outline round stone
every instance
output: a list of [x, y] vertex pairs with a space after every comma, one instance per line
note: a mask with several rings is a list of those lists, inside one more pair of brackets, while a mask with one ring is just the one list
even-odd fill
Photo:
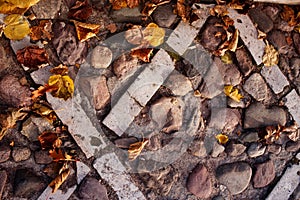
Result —
[[259, 163], [256, 167], [257, 169], [253, 179], [253, 186], [256, 188], [261, 188], [266, 186], [272, 182], [275, 177], [275, 168], [273, 163], [271, 160], [264, 163], [260, 164]]
[[101, 46], [96, 46], [93, 50], [91, 56], [91, 65], [96, 68], [107, 68], [110, 64], [112, 60], [113, 54], [111, 50], [109, 48]]

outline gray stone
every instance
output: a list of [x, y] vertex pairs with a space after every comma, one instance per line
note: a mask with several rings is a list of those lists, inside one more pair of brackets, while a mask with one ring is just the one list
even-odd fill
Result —
[[[286, 69], [288, 74], [289, 79], [297, 86], [298, 91], [300, 91], [300, 58], [292, 58], [290, 62], [290, 67], [287, 63]], [[290, 70], [290, 74], [289, 72]]]
[[287, 107], [289, 111], [298, 125], [299, 128], [300, 126], [300, 110], [299, 106], [300, 102], [300, 97], [295, 90], [293, 90], [284, 98], [286, 98], [286, 102], [285, 104]]
[[75, 185], [71, 187], [66, 189], [67, 190], [62, 190], [58, 189], [55, 193], [52, 193], [52, 188], [48, 186], [39, 197], [37, 200], [45, 200], [47, 199], [52, 200], [69, 199], [72, 194], [73, 194], [77, 187], [77, 185]]
[[82, 182], [80, 187], [79, 190], [79, 196], [83, 199], [104, 200], [108, 200], [107, 190], [106, 189], [104, 185], [100, 184], [100, 183], [97, 179], [89, 177], [90, 178], [87, 178]]
[[275, 176], [275, 167], [273, 163], [274, 162], [270, 160], [270, 161], [256, 165], [256, 171], [253, 180], [253, 186], [256, 188], [260, 188], [264, 187], [268, 185], [274, 180]]
[[241, 118], [241, 116], [238, 110], [237, 109], [223, 108], [219, 108], [221, 109], [216, 109], [216, 110], [211, 116], [211, 120], [209, 124], [210, 127], [213, 128], [220, 130], [221, 130], [225, 133], [231, 133], [237, 126], [240, 122]]
[[262, 144], [260, 143], [252, 143], [249, 148], [248, 147], [247, 153], [250, 158], [254, 158], [260, 156], [264, 154], [266, 149], [266, 146], [262, 146]]
[[37, 70], [32, 72], [30, 75], [36, 84], [44, 85], [44, 84], [48, 83], [48, 81], [49, 77], [53, 74], [50, 71], [53, 67], [49, 65], [49, 66], [44, 67], [40, 68]]
[[259, 73], [254, 73], [246, 80], [243, 86], [243, 89], [248, 93], [254, 97], [257, 101], [261, 101], [266, 99], [268, 94], [268, 88], [265, 82]]
[[113, 56], [113, 54], [111, 50], [107, 47], [101, 46], [97, 46], [92, 50], [91, 59], [91, 65], [95, 68], [107, 68], [110, 64], [112, 60]]
[[206, 149], [203, 141], [197, 141], [196, 143], [191, 146], [191, 151], [192, 155], [202, 158], [207, 156]]
[[56, 17], [57, 17], [59, 11], [62, 4], [62, 1], [60, 0], [40, 0], [38, 3], [32, 6], [32, 9], [34, 13], [38, 20], [39, 19], [53, 19]]
[[210, 176], [210, 175], [207, 169], [204, 165], [201, 164], [199, 165], [193, 169], [192, 173], [189, 176], [187, 182], [187, 187], [188, 191], [192, 193], [199, 198], [207, 198], [211, 195], [212, 191], [212, 182]]
[[222, 153], [224, 152], [225, 148], [224, 146], [219, 144], [216, 142], [215, 142], [211, 155], [213, 158], [217, 157]]
[[168, 28], [174, 23], [177, 17], [178, 16], [174, 14], [172, 5], [170, 4], [166, 4], [164, 5], [158, 6], [156, 10], [154, 11], [152, 15], [154, 20], [159, 27]]
[[281, 145], [273, 144], [269, 145], [268, 144], [267, 150], [268, 152], [273, 154], [278, 155], [281, 151], [282, 148]]
[[295, 142], [291, 141], [287, 142], [286, 147], [285, 146], [286, 151], [291, 152], [297, 152], [300, 148], [300, 142], [299, 140]]
[[242, 144], [236, 144], [232, 143], [226, 148], [226, 152], [227, 152], [229, 156], [233, 156], [233, 157], [241, 155], [246, 150], [246, 146], [245, 146]]
[[263, 104], [259, 103], [253, 103], [247, 108], [245, 113], [244, 128], [256, 128], [263, 127], [271, 125], [275, 125], [276, 126], [279, 124], [283, 126], [286, 124], [287, 120], [287, 115], [285, 111], [285, 110], [280, 107], [275, 106], [268, 109]]
[[36, 151], [34, 154], [35, 162], [39, 164], [49, 164], [53, 161], [52, 157], [49, 156], [49, 152], [44, 150], [40, 150], [42, 151]]
[[93, 99], [93, 104], [96, 110], [100, 110], [105, 108], [105, 107], [110, 101], [110, 97], [111, 97], [108, 89], [105, 76], [101, 76], [91, 79], [90, 77], [90, 82], [91, 92]]
[[30, 141], [36, 141], [38, 140], [39, 132], [40, 134], [38, 127], [35, 123], [32, 122], [31, 118], [28, 119], [24, 122], [22, 126], [22, 130], [21, 133], [27, 137]]
[[234, 195], [238, 194], [244, 191], [248, 186], [250, 182], [252, 174], [252, 170], [250, 166], [247, 163], [243, 162], [234, 162], [236, 163], [231, 163], [222, 165], [217, 168], [216, 173], [216, 177], [220, 183], [226, 186], [233, 196]]
[[258, 132], [247, 132], [243, 134], [242, 134], [241, 138], [243, 142], [249, 142], [247, 143], [256, 142], [259, 140]]
[[[288, 167], [279, 181], [273, 189], [269, 194], [266, 200], [276, 200], [289, 199], [290, 196], [299, 184], [300, 181], [299, 176], [298, 174], [300, 169], [300, 165], [299, 164], [295, 164], [290, 167]], [[297, 154], [296, 158], [298, 159], [300, 158], [300, 154]]]
[[218, 66], [219, 72], [223, 78], [223, 83], [226, 85], [231, 85], [235, 86], [239, 84], [240, 84], [241, 80], [242, 80], [242, 76], [238, 69], [238, 67], [234, 64], [227, 64], [223, 63], [219, 57], [215, 57], [214, 60], [215, 65]]
[[141, 12], [140, 12], [138, 7], [134, 8], [123, 8], [119, 10], [115, 10], [111, 13], [111, 17], [114, 22], [122, 23], [126, 22], [135, 23], [140, 23], [142, 21], [142, 17]]
[[238, 64], [239, 67], [242, 73], [246, 76], [247, 76], [255, 69], [255, 65], [253, 63], [251, 56], [248, 52], [245, 47], [241, 47], [243, 48], [238, 48], [235, 53], [236, 53], [236, 57]]
[[19, 162], [29, 159], [31, 155], [31, 150], [29, 148], [25, 147], [14, 147], [12, 152], [12, 156], [15, 162]]
[[80, 184], [81, 182], [86, 176], [90, 171], [90, 168], [82, 162], [78, 161], [76, 162], [77, 176], [77, 184]]
[[0, 171], [0, 199], [2, 199], [2, 195], [4, 188], [5, 185], [7, 180], [7, 175], [6, 171], [2, 170], [4, 171]]
[[273, 91], [273, 92], [277, 94], [283, 91], [285, 87], [286, 87], [290, 84], [289, 83], [287, 79], [281, 71], [277, 65], [276, 65], [269, 67], [263, 66], [263, 67], [260, 73], [264, 77], [266, 81], [269, 85]]
[[272, 30], [274, 25], [272, 20], [271, 20], [269, 16], [266, 15], [263, 11], [258, 8], [254, 8], [249, 10], [249, 14], [252, 19], [254, 23], [256, 23], [259, 29], [265, 33], [267, 33]]
[[164, 84], [164, 86], [165, 86], [172, 91], [173, 94], [179, 96], [183, 96], [187, 94], [188, 93], [193, 90], [191, 82], [187, 77], [183, 75], [176, 71], [173, 71], [168, 78]]
[[7, 161], [10, 157], [11, 150], [9, 146], [4, 145], [0, 145], [0, 163]]

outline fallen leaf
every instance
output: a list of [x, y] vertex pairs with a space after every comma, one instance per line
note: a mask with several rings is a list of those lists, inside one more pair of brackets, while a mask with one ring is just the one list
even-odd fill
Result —
[[154, 3], [148, 2], [147, 1], [141, 13], [143, 14], [141, 15], [148, 16], [149, 16], [155, 11], [158, 6]]
[[30, 33], [30, 29], [28, 21], [26, 20], [24, 16], [17, 14], [12, 14], [5, 17], [4, 21], [5, 25], [3, 31], [6, 37], [13, 40], [20, 40]]
[[150, 62], [150, 58], [152, 54], [153, 50], [154, 49], [150, 49], [140, 48], [139, 49], [131, 50], [131, 56], [134, 57], [135, 57], [145, 62]]
[[216, 6], [210, 9], [210, 14], [214, 16], [223, 16], [228, 15], [228, 11], [226, 6], [222, 5], [216, 5]]
[[49, 184], [49, 187], [53, 188], [52, 189], [52, 193], [55, 193], [62, 184], [66, 180], [70, 173], [70, 169], [68, 164], [66, 161], [60, 170], [59, 173], [59, 175]]
[[154, 23], [151, 23], [142, 31], [144, 40], [146, 40], [151, 46], [156, 47], [160, 45], [164, 42], [165, 32], [165, 30], [164, 29], [159, 27], [158, 25]]
[[39, 134], [38, 139], [41, 144], [42, 149], [48, 149], [59, 148], [61, 146], [62, 142], [59, 138], [56, 132], [52, 131], [44, 131], [40, 136]]
[[215, 136], [219, 143], [222, 144], [226, 144], [228, 141], [229, 140], [227, 135], [223, 134], [219, 134]]
[[112, 9], [115, 10], [119, 10], [123, 8], [127, 7], [127, 0], [110, 0], [110, 2], [112, 5]]
[[92, 24], [80, 22], [79, 21], [71, 20], [74, 24], [76, 29], [77, 36], [80, 42], [83, 42], [93, 37], [98, 33], [100, 29], [100, 25], [96, 24]]
[[39, 23], [39, 25], [31, 27], [30, 30], [30, 36], [32, 40], [41, 40], [39, 39], [47, 40], [51, 40], [52, 36], [52, 22], [49, 20], [41, 20]]
[[233, 87], [232, 85], [229, 85], [224, 87], [224, 91], [225, 95], [229, 97], [235, 101], [237, 102], [241, 102], [240, 101], [243, 97], [239, 92], [239, 90], [238, 89]]
[[293, 8], [290, 7], [286, 5], [283, 6], [283, 11], [280, 15], [283, 20], [287, 22], [288, 22], [289, 26], [295, 26], [297, 23], [297, 19], [296, 21], [297, 16], [295, 16], [295, 12], [294, 12]]
[[189, 3], [184, 0], [178, 0], [176, 5], [177, 15], [181, 17], [181, 19], [185, 22], [187, 22], [189, 18], [189, 14], [190, 8], [187, 4]]
[[145, 146], [149, 141], [150, 140], [143, 140], [142, 142], [138, 142], [131, 144], [130, 145], [128, 150], [128, 154], [129, 160], [134, 160], [138, 157]]
[[221, 56], [221, 58], [222, 62], [226, 64], [232, 64], [233, 63], [231, 54], [230, 54], [227, 50], [223, 56]]
[[44, 48], [40, 48], [37, 46], [31, 45], [33, 46], [28, 46], [24, 48], [17, 51], [17, 58], [18, 62], [19, 62], [25, 66], [31, 68], [38, 68], [40, 65], [48, 63], [48, 55], [45, 50]]
[[69, 18], [73, 18], [79, 20], [87, 20], [92, 13], [93, 11], [92, 6], [89, 5], [87, 0], [83, 1], [76, 1], [76, 4], [72, 7], [70, 9], [68, 15]]
[[71, 158], [73, 157], [69, 155], [66, 153], [62, 153], [64, 152], [60, 149], [58, 148], [54, 148], [56, 149], [49, 150], [49, 155], [54, 159], [52, 160], [56, 162], [61, 161], [73, 161], [75, 160]]
[[40, 86], [37, 90], [33, 91], [32, 94], [31, 99], [34, 101], [39, 97], [43, 95], [47, 92], [51, 92], [56, 90], [58, 89], [56, 85], [49, 86], [48, 84], [43, 85], [45, 86]]
[[228, 45], [228, 50], [233, 51], [231, 52], [235, 52], [237, 48], [239, 37], [239, 33], [238, 29], [236, 29], [230, 42], [229, 47]]
[[55, 97], [62, 98], [65, 100], [66, 100], [72, 96], [74, 92], [74, 84], [72, 79], [67, 75], [51, 75], [48, 81], [48, 85], [57, 88], [57, 89], [51, 91], [51, 94]]
[[263, 57], [262, 61], [263, 59], [263, 64], [268, 67], [275, 65], [277, 65], [279, 61], [279, 55], [275, 48], [271, 45], [269, 45], [268, 42], [265, 48]]
[[1, 0], [0, 3], [0, 13], [7, 14], [22, 14], [26, 12], [26, 10], [35, 4], [39, 2], [39, 0]]
[[127, 0], [127, 6], [130, 8], [134, 8], [139, 6], [140, 2], [140, 0]]
[[267, 34], [263, 32], [258, 29], [257, 28], [258, 33], [258, 37], [256, 38], [261, 39], [265, 39], [267, 36]]
[[32, 103], [31, 110], [31, 111], [41, 116], [47, 116], [53, 113], [54, 112], [50, 106], [40, 103], [36, 103], [36, 101], [33, 105]]
[[61, 75], [66, 75], [68, 72], [68, 67], [64, 65], [60, 64], [60, 65], [51, 69], [50, 70], [51, 73]]

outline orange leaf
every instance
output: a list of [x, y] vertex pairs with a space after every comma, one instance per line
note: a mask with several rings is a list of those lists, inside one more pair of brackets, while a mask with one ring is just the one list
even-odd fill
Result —
[[41, 86], [36, 90], [32, 92], [32, 100], [36, 100], [39, 97], [43, 95], [47, 92], [51, 92], [58, 89], [59, 88], [55, 85], [50, 86], [47, 84], [44, 85], [46, 86]]
[[52, 22], [49, 20], [41, 20], [38, 26], [32, 26], [30, 29], [30, 36], [32, 40], [38, 40], [42, 39], [47, 40], [45, 39], [51, 40], [52, 36], [51, 31], [52, 33]]
[[64, 164], [61, 169], [60, 168], [59, 175], [49, 184], [50, 185], [48, 186], [52, 188], [52, 193], [55, 193], [57, 190], [67, 178], [68, 177], [70, 173], [70, 169], [68, 164], [66, 163], [64, 163]]
[[143, 49], [136, 49], [131, 51], [131, 56], [134, 57], [135, 57], [145, 62], [150, 62], [150, 57], [153, 51], [153, 49], [145, 49], [141, 48]]
[[71, 20], [74, 24], [76, 29], [77, 35], [80, 42], [83, 42], [93, 37], [98, 33], [100, 29], [100, 25], [96, 24], [90, 24], [77, 21], [73, 20]]
[[42, 148], [42, 149], [57, 148], [61, 146], [62, 142], [58, 137], [56, 132], [50, 131], [44, 131], [38, 138], [39, 142], [40, 141]]
[[31, 45], [33, 46], [28, 46], [24, 48], [17, 51], [17, 58], [18, 62], [19, 62], [25, 66], [31, 68], [36, 68], [41, 65], [44, 64], [48, 63], [48, 56], [45, 50], [46, 49], [40, 48], [37, 46]]
[[130, 145], [128, 151], [129, 156], [129, 160], [133, 160], [137, 158], [145, 146], [149, 141], [150, 140], [143, 140], [142, 142], [138, 142], [131, 144]]
[[71, 158], [73, 157], [69, 155], [66, 153], [62, 153], [64, 152], [60, 149], [56, 149], [58, 148], [51, 150], [49, 150], [49, 152], [50, 156], [54, 159], [52, 160], [56, 162], [61, 161], [75, 161]]

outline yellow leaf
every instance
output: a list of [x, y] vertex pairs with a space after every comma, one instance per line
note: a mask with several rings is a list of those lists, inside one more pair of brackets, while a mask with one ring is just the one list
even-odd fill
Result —
[[67, 178], [68, 177], [70, 173], [70, 169], [67, 163], [64, 163], [64, 164], [61, 169], [60, 168], [59, 175], [49, 184], [49, 187], [53, 188], [52, 189], [52, 193], [55, 193], [57, 190]]
[[143, 140], [142, 142], [138, 142], [131, 144], [130, 145], [129, 150], [128, 148], [129, 160], [133, 160], [136, 159], [141, 152], [145, 146], [149, 141], [147, 140]]
[[225, 86], [224, 88], [224, 92], [226, 96], [230, 97], [232, 99], [237, 102], [240, 102], [241, 98], [242, 98], [244, 97], [240, 94], [238, 89], [233, 87], [232, 85], [228, 85], [230, 86]]
[[271, 45], [270, 46], [267, 42], [267, 44], [264, 51], [263, 60], [264, 65], [269, 67], [275, 65], [277, 65], [279, 60], [279, 55], [275, 48]]
[[65, 100], [66, 100], [72, 96], [74, 92], [74, 84], [72, 79], [67, 75], [51, 75], [48, 81], [48, 85], [58, 88], [50, 93], [55, 97], [62, 98]]
[[77, 35], [80, 42], [83, 42], [90, 38], [94, 37], [98, 33], [100, 29], [100, 25], [96, 24], [90, 24], [77, 21], [73, 20], [71, 20], [74, 24], [76, 29]]
[[0, 13], [7, 14], [20, 14], [25, 13], [28, 8], [39, 2], [39, 0], [0, 0]]
[[3, 30], [6, 37], [13, 40], [20, 40], [30, 33], [30, 29], [28, 21], [22, 15], [16, 14], [11, 14], [4, 19], [5, 26]]
[[221, 56], [221, 58], [222, 62], [226, 64], [232, 64], [233, 63], [231, 55], [227, 50], [223, 56]]
[[215, 136], [217, 137], [216, 138], [220, 144], [226, 144], [228, 141], [229, 140], [227, 135], [223, 134], [219, 134]]
[[143, 31], [144, 38], [148, 43], [154, 47], [161, 45], [164, 41], [165, 34], [165, 30], [154, 23], [150, 23]]

